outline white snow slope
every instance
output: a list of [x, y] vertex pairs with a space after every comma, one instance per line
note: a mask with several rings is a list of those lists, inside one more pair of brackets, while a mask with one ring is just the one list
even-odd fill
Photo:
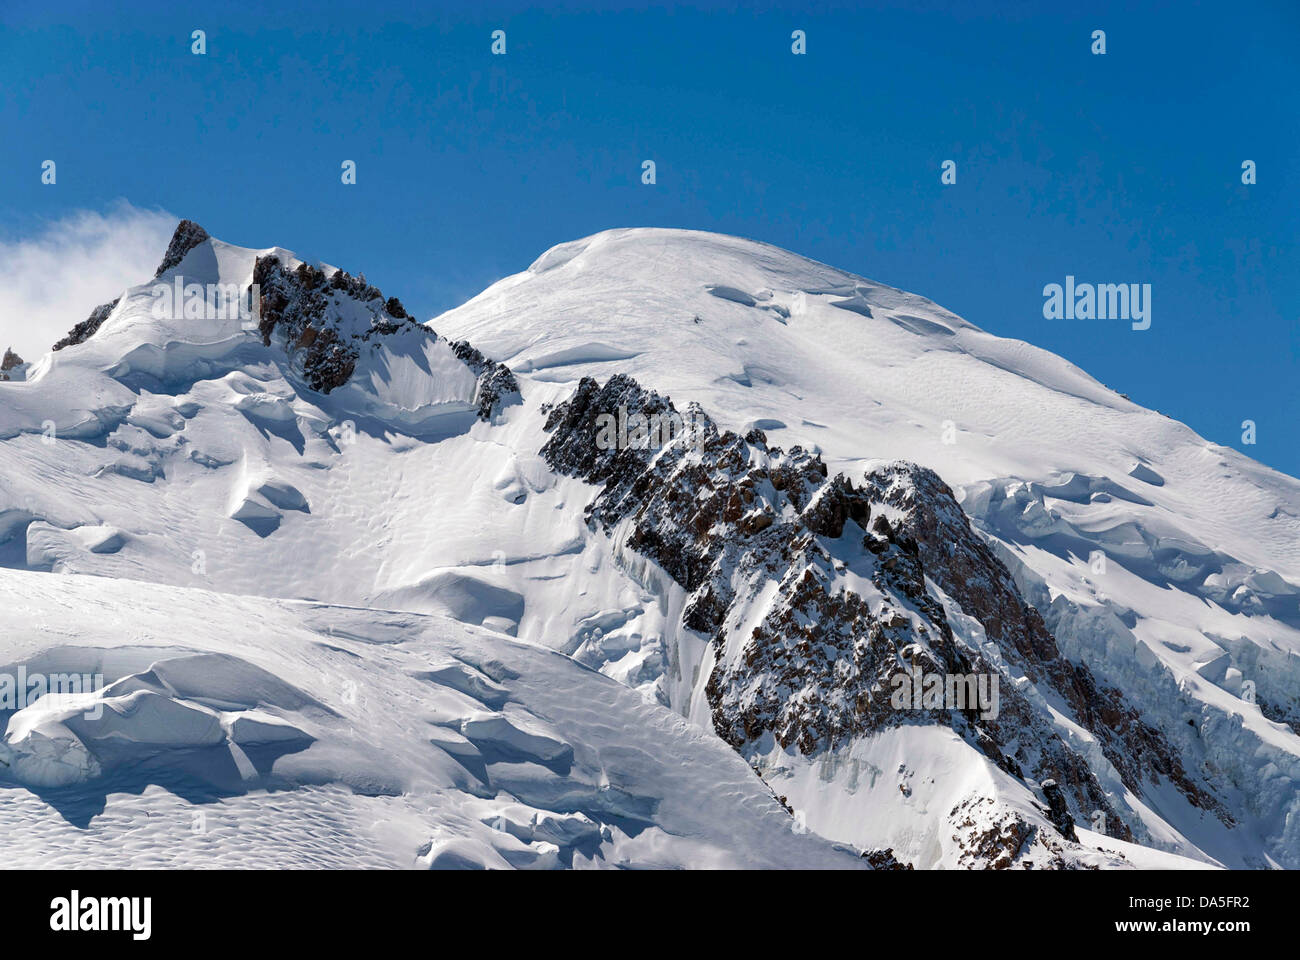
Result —
[[[29, 364], [24, 381], [0, 382], [0, 591], [18, 629], [0, 640], [0, 659], [30, 666], [79, 648], [147, 647], [148, 656], [70, 655], [67, 664], [103, 656], [109, 697], [146, 697], [160, 712], [129, 725], [110, 769], [90, 746], [104, 736], [35, 705], [9, 719], [5, 816], [72, 852], [86, 830], [105, 859], [136, 863], [357, 863], [854, 865], [854, 859], [795, 831], [802, 829], [863, 849], [889, 848], [918, 867], [966, 865], [947, 839], [956, 805], [983, 798], [1041, 820], [1031, 792], [944, 729], [901, 727], [812, 759], [779, 748], [745, 759], [797, 812], [792, 821], [742, 759], [713, 737], [703, 692], [709, 640], [681, 627], [683, 588], [582, 519], [592, 486], [554, 473], [542, 458], [544, 405], [568, 398], [580, 377], [626, 373], [684, 406], [695, 400], [724, 428], [763, 428], [772, 444], [820, 450], [832, 470], [856, 477], [880, 462], [906, 458], [934, 469], [952, 488], [1047, 621], [1064, 653], [1125, 692], [1232, 811], [1228, 824], [1160, 785], [1134, 796], [1080, 731], [1060, 721], [1142, 846], [1080, 830], [1082, 860], [1102, 864], [1300, 867], [1300, 738], [1284, 720], [1300, 721], [1300, 484], [1117, 395], [1055, 355], [986, 334], [930, 302], [759, 243], [705, 233], [647, 229], [611, 231], [551, 249], [529, 268], [430, 322], [440, 339], [368, 360], [347, 387], [325, 396], [305, 387], [290, 350], [228, 321], [153, 318], [148, 284], [129, 290], [94, 337]], [[220, 830], [180, 844], [133, 831], [139, 805], [253, 824], [309, 809], [348, 842], [272, 841]], [[487, 421], [473, 419], [475, 384], [441, 339], [465, 339], [518, 375], [522, 397]], [[256, 256], [284, 250], [250, 251], [207, 239], [159, 279], [249, 284]], [[240, 765], [242, 726], [286, 735], [284, 755]], [[578, 844], [509, 825], [580, 814], [595, 824]], [[370, 692], [376, 711], [351, 710], [319, 675], [332, 670]], [[175, 750], [199, 751], [198, 788], [166, 781]], [[498, 736], [523, 755], [477, 767], [462, 761]], [[230, 691], [212, 690], [198, 654], [220, 654]], [[179, 716], [201, 741], [153, 745]], [[639, 798], [600, 817], [602, 784]], [[640, 692], [627, 693], [538, 644], [562, 652]], [[576, 701], [597, 700], [625, 712], [595, 718]], [[382, 843], [364, 840], [369, 822], [390, 823]], [[562, 740], [574, 769], [554, 768]], [[550, 810], [503, 814], [492, 803]], [[51, 768], [72, 784], [41, 787]]]
[[703, 731], [558, 653], [441, 617], [250, 597], [100, 578], [6, 571], [0, 579], [0, 602], [11, 617], [5, 641], [6, 671], [103, 673], [106, 686], [94, 693], [44, 697], [10, 717], [0, 756], [0, 850], [8, 867], [508, 867], [542, 869], [569, 866], [846, 868], [858, 865], [852, 853], [790, 830], [790, 818], [737, 755]]

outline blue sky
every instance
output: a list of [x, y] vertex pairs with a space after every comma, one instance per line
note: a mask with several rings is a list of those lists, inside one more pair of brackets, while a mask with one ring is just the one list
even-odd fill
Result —
[[[548, 3], [549, 12], [502, 4], [288, 3], [272, 4], [58, 3], [6, 0], [0, 10], [0, 259], [60, 222], [135, 208], [194, 218], [220, 238], [251, 247], [277, 244], [365, 275], [424, 318], [461, 302], [556, 244], [614, 226], [674, 226], [725, 232], [766, 241], [930, 298], [993, 333], [1023, 339], [1063, 355], [1112, 387], [1288, 473], [1300, 474], [1298, 211], [1300, 207], [1300, 3], [949, 3], [647, 7]], [[1121, 320], [1044, 320], [1042, 288], [1071, 274], [1081, 281], [1152, 284], [1152, 328], [1138, 332]], [[68, 281], [68, 327], [99, 301]], [[490, 55], [491, 31], [507, 30], [507, 55]], [[791, 30], [807, 31], [807, 55], [791, 55]], [[340, 184], [342, 160], [357, 161], [357, 185]], [[207, 55], [191, 54], [192, 30], [206, 30]], [[44, 159], [58, 162], [55, 186], [39, 182]], [[940, 184], [941, 163], [957, 161], [957, 184]], [[1090, 53], [1092, 30], [1106, 30], [1106, 55]], [[640, 183], [642, 160], [656, 161], [657, 184]], [[1242, 161], [1255, 160], [1258, 183], [1241, 184]], [[1257, 422], [1257, 445], [1242, 445], [1244, 419]], [[10, 311], [0, 329], [22, 324]]]

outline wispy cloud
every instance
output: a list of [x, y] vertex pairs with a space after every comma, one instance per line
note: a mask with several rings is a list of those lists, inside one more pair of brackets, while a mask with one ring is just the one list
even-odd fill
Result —
[[94, 307], [117, 297], [126, 287], [147, 281], [158, 266], [178, 219], [165, 211], [140, 209], [123, 200], [104, 212], [78, 211], [44, 225], [32, 235], [0, 239], [0, 352], [9, 345], [28, 362], [38, 359], [76, 323], [86, 318]]

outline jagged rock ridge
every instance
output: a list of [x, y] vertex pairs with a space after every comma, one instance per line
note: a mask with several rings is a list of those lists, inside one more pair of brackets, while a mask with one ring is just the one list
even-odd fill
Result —
[[[689, 593], [683, 625], [711, 637], [717, 656], [706, 688], [716, 732], [743, 754], [766, 734], [810, 756], [851, 738], [903, 723], [940, 723], [953, 729], [1044, 799], [1040, 808], [1065, 839], [1075, 840], [1073, 821], [1102, 810], [1115, 837], [1133, 839], [1087, 763], [1005, 676], [998, 716], [981, 718], [977, 709], [904, 712], [890, 706], [895, 676], [914, 669], [946, 675], [986, 673], [999, 669], [955, 636], [940, 601], [926, 589], [927, 575], [966, 613], [979, 620], [1008, 663], [1072, 707], [1077, 722], [1097, 735], [1130, 790], [1167, 777], [1195, 804], [1229, 821], [1220, 803], [1181, 766], [1177, 753], [1118, 690], [1097, 685], [1086, 666], [1065, 660], [1037, 612], [1020, 597], [1008, 572], [971, 526], [951, 492], [933, 472], [912, 464], [895, 464], [869, 473], [862, 488], [843, 475], [830, 476], [822, 460], [804, 450], [769, 447], [762, 431], [722, 434], [696, 405], [682, 417], [667, 399], [618, 374], [602, 385], [585, 377], [569, 399], [549, 410], [543, 455], [553, 468], [601, 487], [585, 511], [588, 522], [609, 531], [626, 530], [626, 546], [652, 559]], [[648, 421], [677, 417], [686, 427], [666, 444], [599, 442], [602, 424], [639, 414]], [[852, 540], [864, 548], [853, 572], [867, 575], [875, 593], [845, 587], [843, 545]], [[748, 635], [735, 635], [765, 585], [777, 584]]]
[[67, 335], [55, 343], [52, 348], [55, 351], [83, 343], [95, 334], [119, 303], [120, 298], [116, 298], [112, 301], [96, 307], [87, 319], [76, 324]]
[[514, 375], [506, 365], [487, 358], [466, 340], [449, 342], [450, 347], [456, 356], [478, 376], [478, 388], [476, 398], [479, 419], [490, 420], [495, 410], [519, 396], [519, 385]]
[[[255, 316], [262, 345], [270, 347], [277, 338], [308, 388], [326, 395], [352, 380], [365, 349], [384, 343], [386, 338], [406, 335], [438, 341], [437, 332], [413, 318], [397, 297], [387, 297], [362, 275], [354, 277], [340, 268], [330, 272], [307, 263], [287, 264], [275, 253], [255, 258], [251, 280], [260, 293]], [[479, 419], [490, 420], [496, 411], [518, 397], [518, 383], [510, 370], [463, 341], [446, 342], [453, 354], [473, 372], [478, 381], [474, 401]], [[191, 220], [180, 221], [154, 277], [176, 268], [195, 247], [212, 239], [205, 229]], [[56, 351], [85, 342], [95, 334], [120, 303], [120, 297], [95, 309], [88, 319], [79, 323], [52, 348]]]
[[911, 465], [894, 465], [871, 473], [866, 480], [878, 500], [901, 511], [901, 528], [920, 545], [920, 555], [932, 577], [968, 614], [975, 617], [1006, 657], [1036, 683], [1056, 691], [1071, 709], [1079, 723], [1099, 737], [1107, 760], [1114, 765], [1128, 788], [1140, 794], [1143, 780], [1156, 784], [1158, 777], [1167, 777], [1193, 806], [1207, 809], [1229, 825], [1234, 821], [1219, 802], [1192, 779], [1172, 745], [1159, 730], [1144, 722], [1139, 711], [1118, 688], [1101, 686], [1086, 664], [1072, 662], [1063, 656], [1039, 612], [1022, 598], [1009, 571], [972, 527], [949, 487], [933, 471]]
[[[366, 282], [364, 275], [354, 278], [341, 269], [330, 275], [304, 262], [291, 271], [275, 255], [257, 258], [252, 280], [260, 289], [259, 333], [265, 346], [271, 346], [273, 334], [279, 333], [290, 351], [302, 351], [303, 372], [310, 388], [325, 394], [347, 382], [353, 374], [362, 348], [373, 338], [406, 330], [436, 338], [436, 334], [410, 317], [396, 297], [385, 300], [381, 291]], [[331, 304], [337, 305], [341, 297], [361, 305], [368, 319], [363, 328], [353, 324], [350, 330], [344, 326], [337, 310], [330, 311]]]

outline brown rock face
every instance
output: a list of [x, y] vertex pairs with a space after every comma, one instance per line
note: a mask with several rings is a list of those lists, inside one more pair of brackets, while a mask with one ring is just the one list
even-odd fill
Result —
[[0, 362], [0, 381], [7, 381], [11, 380], [10, 371], [24, 363], [21, 357], [8, 348], [4, 352], [3, 358]]
[[909, 871], [914, 869], [912, 864], [899, 861], [896, 857], [892, 848], [887, 848], [883, 850], [866, 850], [860, 856], [869, 863], [874, 870], [904, 870]]
[[[305, 263], [289, 269], [276, 256], [264, 256], [254, 262], [253, 281], [260, 289], [258, 330], [265, 346], [271, 347], [274, 335], [283, 336], [283, 346], [311, 389], [326, 394], [350, 382], [363, 349], [380, 337], [411, 333], [437, 339], [432, 329], [416, 322], [397, 297], [387, 297], [361, 275], [354, 277], [341, 269], [331, 274]], [[459, 359], [473, 370], [478, 379], [475, 401], [480, 419], [491, 419], [498, 409], [518, 396], [518, 383], [507, 367], [483, 356], [466, 342], [448, 344]], [[176, 268], [194, 248], [210, 239], [206, 230], [191, 220], [182, 220], [177, 226], [155, 276]], [[56, 351], [85, 342], [96, 333], [118, 304], [117, 300], [100, 306], [52, 347]], [[369, 327], [341, 326], [336, 310], [332, 315], [329, 302], [346, 297], [362, 306], [362, 317], [369, 315]]]
[[[971, 525], [950, 491], [931, 471], [906, 463], [873, 472], [860, 489], [847, 476], [830, 477], [822, 460], [800, 449], [769, 448], [764, 434], [721, 433], [697, 406], [688, 410], [686, 432], [665, 443], [610, 443], [601, 428], [617, 420], [680, 417], [670, 400], [618, 375], [602, 386], [586, 377], [568, 400], [549, 410], [543, 456], [559, 472], [584, 478], [600, 488], [585, 512], [589, 525], [625, 531], [625, 546], [651, 559], [688, 592], [681, 625], [712, 640], [716, 657], [705, 687], [716, 732], [742, 752], [769, 734], [781, 745], [811, 756], [853, 737], [909, 722], [947, 725], [1041, 797], [1059, 833], [1069, 839], [1075, 819], [1103, 811], [1114, 836], [1132, 839], [1088, 765], [1007, 676], [996, 716], [968, 704], [902, 711], [890, 701], [901, 673], [989, 676], [997, 672], [980, 651], [955, 638], [943, 605], [927, 588], [928, 577], [968, 615], [977, 618], [1008, 661], [1047, 693], [1054, 690], [1075, 713], [1074, 720], [1096, 733], [1126, 783], [1137, 788], [1139, 771], [1168, 777], [1204, 808], [1219, 806], [1180, 767], [1178, 756], [1114, 689], [1101, 689], [1085, 666], [1064, 659], [1040, 615], [1020, 595], [1009, 573]], [[996, 838], [970, 838], [995, 859], [1013, 860], [992, 848], [1005, 844], [1020, 847], [1029, 824], [1000, 827]], [[840, 557], [857, 555], [855, 570], [885, 599], [869, 600], [843, 583]], [[1040, 786], [1054, 780], [1049, 797]]]
[[336, 331], [326, 326], [327, 300], [324, 292], [328, 282], [323, 272], [304, 263], [293, 270], [286, 269], [277, 257], [267, 256], [256, 259], [252, 281], [259, 286], [261, 296], [259, 328], [264, 345], [271, 346], [273, 334], [279, 329], [287, 343], [305, 350], [302, 361], [304, 377], [311, 389], [325, 394], [347, 382], [354, 371], [359, 352], [355, 345], [341, 343]]
[[[867, 486], [881, 502], [903, 511], [901, 530], [919, 543], [920, 555], [935, 581], [968, 614], [981, 622], [989, 639], [1036, 684], [1056, 691], [1071, 709], [1075, 720], [1098, 736], [1107, 759], [1114, 765], [1126, 786], [1140, 795], [1142, 781], [1158, 783], [1160, 776], [1169, 779], [1193, 806], [1208, 810], [1231, 826], [1232, 820], [1222, 805], [1185, 770], [1177, 752], [1160, 731], [1145, 722], [1119, 689], [1101, 686], [1086, 665], [1065, 659], [1039, 612], [1022, 598], [1009, 571], [975, 531], [950, 490], [933, 471], [910, 464], [882, 468], [867, 476]], [[1066, 794], [1081, 787], [1075, 772], [1047, 768], [1042, 773], [1059, 781]]]
[[[259, 330], [264, 346], [271, 346], [277, 335], [301, 364], [303, 375], [311, 389], [327, 394], [348, 382], [355, 372], [362, 350], [384, 337], [406, 333], [437, 340], [436, 332], [412, 318], [396, 297], [385, 298], [380, 290], [367, 282], [364, 275], [354, 277], [341, 269], [329, 275], [305, 262], [290, 270], [275, 256], [258, 257], [253, 278], [261, 293]], [[518, 395], [518, 382], [507, 367], [485, 357], [466, 342], [454, 342], [447, 346], [477, 376], [476, 401], [479, 419], [489, 420], [500, 407]], [[340, 327], [330, 308], [331, 299], [348, 298], [361, 305], [369, 316], [369, 327], [349, 330]]]

